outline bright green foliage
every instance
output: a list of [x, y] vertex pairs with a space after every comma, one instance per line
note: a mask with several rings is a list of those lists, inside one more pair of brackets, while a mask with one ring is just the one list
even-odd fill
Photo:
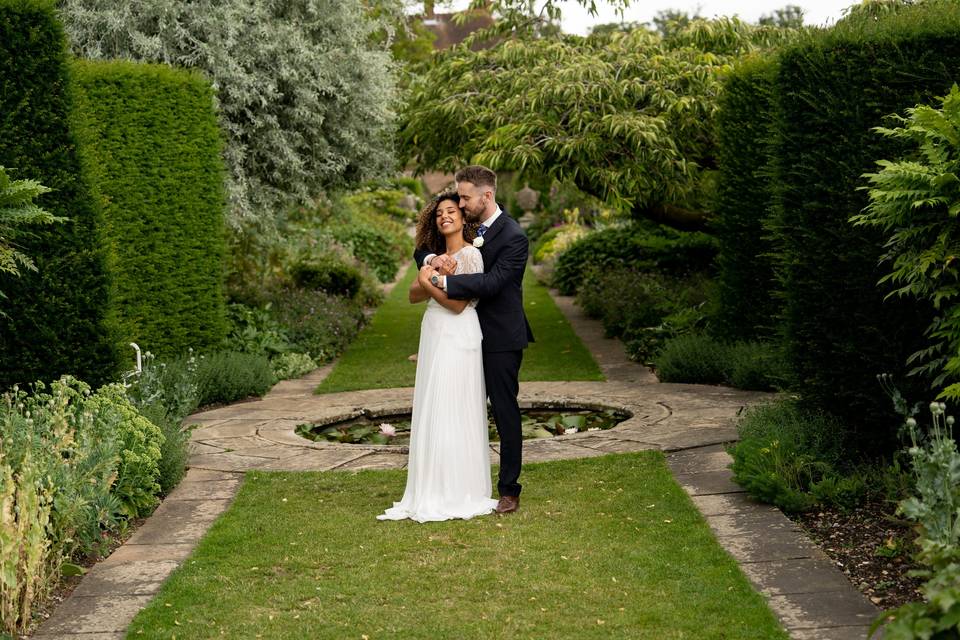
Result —
[[0, 629], [9, 632], [22, 631], [30, 621], [31, 606], [45, 598], [59, 577], [62, 563], [73, 555], [97, 552], [103, 530], [114, 527], [133, 501], [141, 506], [154, 502], [158, 430], [132, 410], [119, 385], [111, 385], [92, 397], [90, 386], [66, 376], [46, 387], [39, 382], [33, 394], [15, 389], [0, 398]]
[[712, 384], [727, 384], [737, 388], [751, 390], [771, 390], [782, 387], [787, 376], [781, 353], [772, 345], [756, 342], [725, 343], [705, 334], [692, 333], [685, 335], [680, 335], [666, 342], [661, 352], [653, 358], [658, 378], [661, 382]]
[[224, 174], [218, 130], [209, 84], [199, 75], [162, 66], [120, 62], [76, 62], [72, 70], [76, 92], [77, 132], [83, 164], [102, 202], [105, 221], [105, 235], [112, 254], [116, 304], [121, 341], [132, 342], [161, 355], [176, 356], [191, 348], [206, 349], [219, 344], [226, 332], [222, 286], [224, 253]]
[[716, 213], [710, 225], [719, 242], [717, 269], [719, 307], [711, 330], [719, 337], [728, 340], [750, 340], [771, 335], [776, 325], [780, 305], [774, 296], [775, 280], [771, 254], [775, 250], [764, 220], [770, 215], [772, 185], [769, 166], [774, 104], [773, 86], [774, 60], [767, 56], [750, 56], [736, 65], [725, 82], [716, 118], [718, 167]]
[[115, 383], [101, 387], [83, 403], [83, 410], [92, 414], [95, 421], [103, 424], [98, 431], [115, 433], [120, 451], [112, 493], [121, 503], [123, 515], [133, 518], [148, 515], [159, 502], [157, 496], [161, 489], [157, 481], [159, 476], [159, 465], [164, 436], [160, 429], [140, 414], [127, 397], [123, 385]]
[[57, 217], [69, 217], [70, 223], [37, 229], [29, 236], [16, 239], [23, 253], [33, 258], [38, 272], [25, 272], [19, 277], [0, 273], [0, 290], [6, 295], [0, 325], [0, 388], [37, 379], [52, 380], [69, 371], [95, 385], [115, 379], [118, 368], [118, 353], [112, 328], [108, 254], [101, 235], [102, 215], [83, 178], [69, 124], [71, 106], [64, 36], [50, 3], [39, 0], [0, 0], [0, 164], [53, 190], [40, 196], [35, 203]]
[[510, 39], [491, 49], [476, 51], [458, 48], [440, 55], [411, 83], [409, 100], [402, 114], [400, 140], [403, 152], [421, 169], [451, 169], [474, 161], [498, 170], [514, 170], [575, 183], [577, 187], [621, 209], [690, 226], [702, 225], [709, 188], [709, 167], [714, 164], [713, 118], [721, 85], [720, 76], [738, 55], [782, 39], [785, 32], [724, 18], [714, 21], [695, 21], [667, 40], [644, 29], [588, 38]]
[[960, 398], [960, 315], [960, 264], [956, 263], [960, 248], [960, 146], [960, 89], [954, 84], [949, 94], [940, 100], [942, 107], [920, 106], [907, 110], [908, 118], [894, 118], [901, 126], [894, 128], [877, 127], [877, 131], [886, 137], [905, 141], [916, 150], [906, 159], [895, 162], [879, 160], [880, 171], [868, 174], [870, 203], [863, 213], [852, 218], [854, 224], [877, 227], [889, 236], [884, 259], [891, 264], [892, 272], [882, 278], [880, 282], [890, 282], [895, 288], [891, 296], [909, 297], [932, 303], [938, 314], [927, 331], [933, 344], [914, 354], [910, 360], [919, 366], [914, 370], [934, 378], [933, 387], [940, 390], [945, 382], [950, 383], [941, 395], [954, 399]]
[[47, 224], [66, 221], [66, 218], [58, 218], [36, 205], [33, 201], [38, 196], [48, 193], [50, 189], [33, 180], [12, 180], [4, 167], [0, 166], [0, 273], [18, 275], [21, 268], [36, 272], [36, 265], [30, 257], [17, 250], [13, 239], [18, 232], [23, 233], [22, 227], [30, 225]]
[[848, 219], [868, 206], [867, 193], [857, 190], [862, 174], [872, 169], [877, 158], [896, 156], [899, 146], [871, 132], [888, 115], [940, 94], [955, 80], [954, 70], [960, 65], [960, 3], [928, 1], [879, 20], [845, 23], [782, 50], [776, 79], [777, 107], [774, 182], [778, 265], [784, 296], [784, 330], [787, 352], [803, 402], [841, 417], [853, 444], [860, 450], [888, 449], [895, 443], [893, 430], [877, 425], [894, 425], [895, 419], [878, 408], [887, 405], [875, 377], [880, 372], [901, 371], [907, 356], [921, 347], [923, 328], [930, 323], [929, 311], [916, 304], [883, 299], [889, 290], [875, 286], [885, 271], [878, 265], [886, 235], [879, 230], [853, 226]]
[[818, 502], [813, 489], [826, 481], [834, 490], [834, 495], [839, 495], [836, 485], [840, 479], [836, 477], [835, 467], [841, 460], [843, 431], [837, 421], [823, 414], [806, 412], [794, 402], [785, 400], [776, 403], [760, 405], [749, 409], [738, 424], [739, 442], [731, 447], [733, 479], [754, 498], [777, 506], [786, 511], [804, 511]]
[[92, 59], [125, 58], [202, 70], [215, 87], [221, 128], [226, 141], [224, 155], [228, 169], [229, 222], [239, 230], [242, 220], [270, 221], [277, 211], [295, 202], [310, 203], [322, 189], [339, 184], [350, 184], [379, 173], [392, 163], [389, 140], [394, 96], [393, 64], [385, 40], [372, 37], [390, 16], [374, 20], [360, 1], [296, 0], [264, 3], [251, 0], [227, 0], [214, 3], [156, 0], [146, 3], [119, 3], [114, 0], [60, 0], [59, 5], [75, 54]]

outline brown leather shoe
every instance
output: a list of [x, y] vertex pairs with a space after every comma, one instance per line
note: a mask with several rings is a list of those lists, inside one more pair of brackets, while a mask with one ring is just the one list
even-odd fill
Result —
[[506, 514], [516, 512], [519, 508], [519, 496], [501, 496], [495, 509], [495, 512], [499, 514]]

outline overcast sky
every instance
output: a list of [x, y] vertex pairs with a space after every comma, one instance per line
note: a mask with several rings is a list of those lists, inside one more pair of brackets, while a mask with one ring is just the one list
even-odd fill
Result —
[[[692, 14], [698, 11], [705, 17], [713, 17], [723, 15], [737, 15], [748, 22], [755, 22], [761, 15], [768, 14], [788, 4], [794, 4], [803, 8], [805, 25], [821, 25], [835, 22], [843, 16], [842, 10], [854, 3], [850, 0], [705, 0], [698, 2], [694, 0], [633, 0], [624, 13], [624, 21], [650, 22], [655, 14], [661, 10], [670, 9], [682, 10]], [[593, 17], [574, 0], [561, 3], [563, 14], [562, 27], [565, 32], [585, 35], [592, 25], [620, 21], [614, 9], [598, 0], [599, 16]]]
[[[623, 19], [628, 22], [650, 22], [659, 11], [669, 9], [682, 10], [692, 14], [697, 12], [706, 17], [737, 15], [748, 22], [754, 22], [761, 16], [790, 4], [800, 6], [804, 11], [805, 23], [809, 25], [821, 25], [835, 22], [842, 17], [844, 8], [854, 4], [857, 0], [700, 0], [630, 0], [630, 7], [625, 10]], [[562, 27], [565, 32], [586, 35], [592, 25], [620, 21], [614, 9], [603, 0], [597, 0], [599, 15], [593, 18], [576, 0], [567, 0], [559, 3], [562, 10]], [[445, 2], [437, 1], [438, 10], [461, 9], [467, 5], [468, 0], [455, 0]]]

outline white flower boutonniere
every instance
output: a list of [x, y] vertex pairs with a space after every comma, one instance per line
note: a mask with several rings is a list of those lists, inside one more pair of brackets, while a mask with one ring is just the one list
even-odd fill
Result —
[[474, 239], [472, 243], [474, 247], [478, 248], [482, 247], [484, 243], [484, 238], [481, 236], [479, 236]]

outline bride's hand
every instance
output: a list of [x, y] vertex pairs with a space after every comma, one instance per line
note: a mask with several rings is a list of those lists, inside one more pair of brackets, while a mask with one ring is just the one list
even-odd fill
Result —
[[457, 260], [448, 254], [442, 254], [444, 255], [436, 256], [432, 261], [432, 265], [440, 274], [445, 276], [454, 274], [457, 266]]
[[432, 286], [430, 279], [437, 271], [430, 265], [424, 265], [420, 270], [418, 276], [418, 280], [421, 286], [426, 290]]

